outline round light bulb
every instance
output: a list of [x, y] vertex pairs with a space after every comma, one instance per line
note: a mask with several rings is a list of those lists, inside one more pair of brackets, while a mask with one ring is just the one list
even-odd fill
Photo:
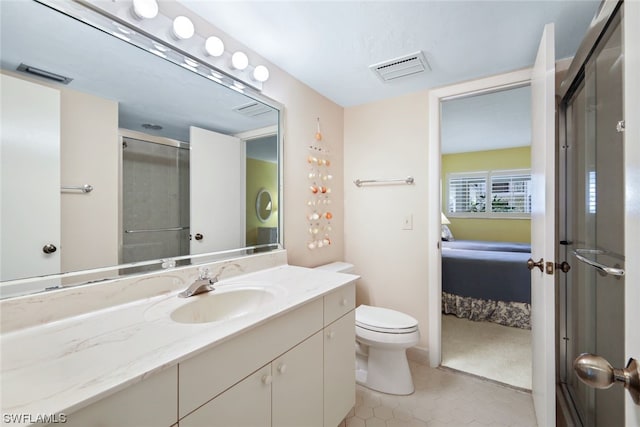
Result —
[[133, 0], [133, 10], [134, 16], [140, 19], [150, 19], [155, 18], [158, 14], [159, 9], [158, 4], [156, 0]]
[[174, 19], [173, 24], [173, 33], [175, 37], [181, 40], [189, 39], [194, 35], [195, 31], [194, 25], [190, 19], [185, 16], [179, 16]]
[[260, 82], [264, 82], [268, 80], [269, 76], [269, 71], [267, 67], [263, 65], [260, 65], [256, 66], [253, 72], [253, 77], [256, 81]]
[[224, 43], [220, 38], [213, 36], [206, 38], [205, 45], [205, 50], [209, 55], [214, 57], [218, 57], [222, 55], [224, 51]]
[[242, 51], [238, 51], [233, 54], [231, 59], [233, 67], [238, 70], [243, 70], [247, 68], [248, 64], [249, 64], [247, 55], [243, 52]]

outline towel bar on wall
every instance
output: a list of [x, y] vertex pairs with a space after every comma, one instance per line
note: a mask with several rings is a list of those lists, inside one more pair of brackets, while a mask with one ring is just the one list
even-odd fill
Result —
[[[178, 231], [187, 230], [191, 227], [185, 226], [180, 227], [161, 228], [149, 229], [143, 229], [125, 230], [125, 233], [129, 234], [138, 233], [159, 232], [174, 231]], [[199, 239], [195, 238], [198, 240], [201, 240]]]
[[408, 185], [414, 184], [415, 179], [411, 176], [400, 179], [373, 179], [363, 180], [357, 179], [353, 182], [357, 187], [361, 187], [363, 184], [374, 183], [380, 184], [393, 183], [404, 183]]
[[92, 191], [94, 189], [92, 185], [86, 184], [85, 185], [79, 186], [63, 186], [61, 187], [61, 191], [79, 191], [83, 193], [88, 193]]

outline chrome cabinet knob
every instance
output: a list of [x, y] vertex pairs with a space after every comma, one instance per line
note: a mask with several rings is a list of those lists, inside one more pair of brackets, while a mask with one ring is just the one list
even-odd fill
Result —
[[45, 254], [51, 254], [57, 251], [57, 249], [55, 245], [51, 244], [46, 244], [42, 249]]

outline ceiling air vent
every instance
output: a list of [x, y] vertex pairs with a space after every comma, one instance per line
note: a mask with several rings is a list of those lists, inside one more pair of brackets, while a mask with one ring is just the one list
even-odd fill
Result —
[[274, 110], [266, 105], [259, 102], [252, 102], [247, 104], [246, 104], [233, 108], [233, 110], [243, 115], [250, 117], [254, 117], [271, 112]]
[[419, 51], [414, 53], [372, 65], [369, 68], [384, 82], [388, 82], [412, 75], [430, 71], [430, 67], [424, 55], [421, 51]]
[[23, 72], [31, 74], [39, 77], [48, 79], [66, 85], [70, 83], [73, 79], [69, 77], [64, 76], [45, 70], [41, 69], [22, 63], [17, 67], [17, 70]]

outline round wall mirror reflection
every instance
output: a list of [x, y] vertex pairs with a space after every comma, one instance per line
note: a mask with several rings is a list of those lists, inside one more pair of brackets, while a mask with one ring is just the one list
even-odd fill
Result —
[[258, 219], [262, 222], [266, 222], [270, 217], [272, 213], [273, 205], [272, 199], [271, 195], [267, 189], [263, 188], [258, 192], [256, 199], [256, 212]]

